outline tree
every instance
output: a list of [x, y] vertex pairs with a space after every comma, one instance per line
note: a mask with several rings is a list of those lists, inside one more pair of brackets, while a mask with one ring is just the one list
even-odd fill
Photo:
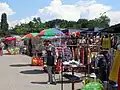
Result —
[[98, 23], [94, 20], [89, 20], [88, 23], [87, 28], [91, 28], [98, 27], [97, 24]]
[[110, 27], [109, 26], [110, 20], [106, 15], [102, 16], [104, 15], [100, 16], [99, 18], [92, 19], [94, 20], [89, 20], [88, 22], [88, 26], [86, 27], [91, 28], [97, 27], [102, 28]]
[[110, 21], [110, 20], [105, 14], [103, 17], [103, 15], [98, 19], [100, 19], [100, 23], [101, 27], [106, 28], [104, 27], [109, 27]]
[[24, 30], [22, 29], [16, 29], [16, 34], [20, 35], [24, 34]]
[[109, 26], [110, 19], [106, 16], [104, 16], [102, 15], [101, 17], [90, 20], [84, 19], [80, 19], [76, 22], [77, 21], [69, 21], [62, 19], [57, 19], [45, 22], [46, 23], [42, 23], [40, 17], [34, 18], [33, 19], [33, 20], [28, 23], [24, 23], [20, 25], [16, 25], [14, 29], [14, 32], [15, 30], [17, 34], [20, 33], [20, 35], [22, 31], [22, 34], [24, 30], [25, 33], [38, 32], [39, 32], [47, 27], [48, 28], [54, 28], [57, 24], [59, 27], [60, 28], [69, 28], [74, 29], [89, 28], [94, 28], [96, 27], [101, 28], [105, 28]]
[[38, 23], [42, 23], [40, 17], [37, 18]]
[[35, 26], [34, 28], [34, 24], [31, 20], [28, 24], [29, 25], [29, 29], [31, 32], [32, 34], [34, 32]]
[[1, 16], [1, 32], [2, 30], [1, 35], [4, 36], [10, 34], [8, 32], [8, 28], [9, 26], [7, 22], [7, 17], [6, 13], [3, 13]]
[[77, 24], [81, 26], [81, 28], [87, 28], [88, 22], [88, 20], [86, 19], [79, 19], [77, 22]]

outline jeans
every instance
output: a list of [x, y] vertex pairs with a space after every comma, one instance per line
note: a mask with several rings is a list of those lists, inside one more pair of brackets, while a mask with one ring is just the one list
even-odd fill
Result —
[[48, 82], [52, 83], [53, 82], [52, 71], [52, 66], [47, 66], [48, 76]]

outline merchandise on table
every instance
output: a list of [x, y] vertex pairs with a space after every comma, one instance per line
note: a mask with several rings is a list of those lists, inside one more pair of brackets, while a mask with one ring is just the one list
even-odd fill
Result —
[[7, 50], [9, 55], [15, 55], [19, 54], [19, 48], [10, 48]]

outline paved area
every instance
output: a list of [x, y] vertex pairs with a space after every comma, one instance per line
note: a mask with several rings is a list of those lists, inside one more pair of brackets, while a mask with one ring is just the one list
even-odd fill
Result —
[[[0, 90], [61, 90], [61, 86], [60, 84], [54, 85], [48, 85], [47, 82], [47, 74], [42, 72], [42, 68], [41, 67], [31, 66], [30, 67], [31, 59], [31, 58], [27, 56], [21, 55], [2, 55], [4, 56], [0, 56]], [[71, 90], [71, 84], [65, 84], [64, 86], [64, 90]], [[75, 90], [81, 87], [81, 83], [77, 83], [76, 85], [75, 83]]]

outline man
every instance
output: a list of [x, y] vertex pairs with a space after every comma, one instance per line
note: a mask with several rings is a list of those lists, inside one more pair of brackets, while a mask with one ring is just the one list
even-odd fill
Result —
[[47, 51], [47, 62], [46, 62], [48, 74], [48, 84], [53, 84], [52, 69], [54, 65], [54, 59], [55, 61], [53, 54], [52, 56], [51, 51]]

